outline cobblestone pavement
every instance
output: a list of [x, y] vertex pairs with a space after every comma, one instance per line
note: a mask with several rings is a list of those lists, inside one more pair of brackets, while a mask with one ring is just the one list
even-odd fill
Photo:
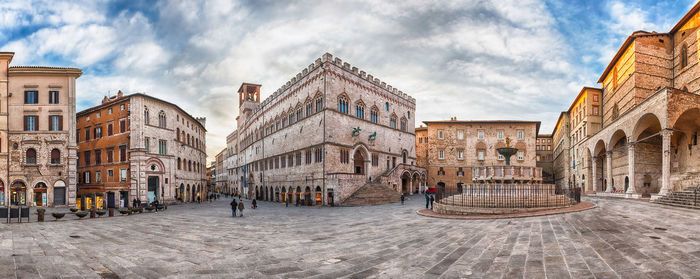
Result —
[[250, 210], [248, 200], [244, 218], [232, 218], [227, 200], [197, 205], [172, 206], [165, 212], [108, 218], [20, 224], [0, 224], [0, 278], [243, 278], [335, 278], [339, 277], [424, 278], [669, 278], [700, 278], [700, 211], [667, 207], [638, 201], [592, 200], [599, 205], [595, 209], [570, 214], [514, 219], [484, 220], [455, 220], [424, 217], [415, 213], [425, 202], [419, 195], [405, 205], [396, 204], [368, 207], [337, 208], [297, 207], [261, 202], [258, 210]]

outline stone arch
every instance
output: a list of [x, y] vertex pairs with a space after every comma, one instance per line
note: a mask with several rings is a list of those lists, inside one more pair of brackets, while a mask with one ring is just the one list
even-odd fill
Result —
[[147, 172], [158, 173], [164, 173], [165, 168], [164, 164], [160, 159], [156, 158], [150, 158], [146, 161], [147, 171]]
[[658, 132], [661, 130], [662, 126], [658, 116], [650, 112], [645, 114], [637, 120], [637, 122], [633, 130], [631, 137], [631, 141], [635, 142], [639, 140], [644, 138], [645, 136], [649, 136], [649, 133], [643, 135], [644, 132], [648, 130]]
[[671, 137], [671, 145], [676, 148], [671, 148], [672, 152], [672, 163], [678, 166], [677, 171], [681, 174], [692, 172], [700, 172], [700, 166], [696, 162], [700, 161], [700, 149], [698, 145], [700, 134], [700, 107], [696, 107], [687, 109], [678, 115], [673, 121], [673, 133]]
[[398, 189], [400, 193], [408, 194], [411, 190], [411, 179], [412, 175], [410, 171], [406, 170], [405, 170], [400, 174], [401, 185], [400, 189]]
[[357, 143], [353, 148], [351, 157], [353, 161], [353, 173], [360, 174], [364, 174], [366, 178], [370, 178], [371, 160], [371, 154], [366, 146], [362, 143]]
[[618, 129], [611, 135], [607, 145], [607, 150], [612, 150], [615, 145], [622, 139], [628, 140], [627, 139], [627, 132], [621, 129]]

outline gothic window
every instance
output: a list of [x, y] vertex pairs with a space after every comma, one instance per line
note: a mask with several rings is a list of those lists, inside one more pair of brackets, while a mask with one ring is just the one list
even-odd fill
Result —
[[348, 114], [348, 105], [349, 101], [347, 97], [343, 96], [340, 96], [338, 100], [338, 111], [345, 114]]
[[378, 108], [375, 106], [373, 106], [371, 110], [370, 117], [371, 122], [376, 123], [378, 123]]
[[356, 111], [355, 113], [357, 118], [364, 119], [364, 115], [365, 107], [363, 103], [361, 102], [357, 102], [355, 107]]
[[305, 107], [306, 107], [306, 113], [307, 117], [311, 115], [313, 112], [313, 107], [312, 103], [308, 102], [310, 103], [307, 103]]
[[317, 112], [321, 111], [323, 106], [322, 101], [323, 99], [320, 97], [315, 100], [316, 106], [316, 112]]
[[144, 108], [144, 122], [147, 126], [149, 123], [149, 112], [148, 108]]
[[687, 51], [688, 53], [687, 45], [683, 45], [681, 49], [681, 68], [687, 66], [688, 62], [688, 58]]
[[392, 115], [390, 119], [390, 127], [394, 129], [398, 128], [397, 127], [397, 119], [396, 115]]
[[296, 114], [296, 121], [299, 121], [303, 119], [303, 115], [301, 107], [297, 109]]
[[406, 131], [407, 129], [407, 122], [406, 118], [402, 117], [400, 121], [400, 130], [402, 131]]
[[159, 121], [158, 123], [159, 127], [164, 128], [166, 128], [166, 116], [164, 112], [162, 111], [161, 110], [158, 117]]

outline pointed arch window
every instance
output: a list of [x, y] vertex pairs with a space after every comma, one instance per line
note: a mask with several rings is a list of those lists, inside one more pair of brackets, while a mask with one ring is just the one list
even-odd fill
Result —
[[374, 123], [378, 123], [378, 115], [379, 113], [377, 107], [375, 106], [376, 107], [372, 107], [370, 114], [370, 121]]
[[357, 104], [356, 102], [356, 106], [355, 108], [356, 112], [355, 113], [357, 118], [364, 119], [365, 115], [364, 117], [365, 108], [364, 104], [362, 102], [358, 102]]
[[310, 102], [309, 102], [305, 105], [306, 111], [306, 115], [307, 117], [311, 115], [312, 113], [313, 115], [313, 104]]
[[303, 113], [301, 107], [299, 107], [296, 112], [296, 120], [299, 121], [303, 119]]
[[158, 117], [158, 123], [159, 127], [164, 128], [166, 128], [167, 125], [166, 120], [166, 115], [164, 111], [160, 111]]
[[315, 111], [318, 112], [322, 110], [323, 106], [323, 99], [322, 97], [318, 97], [315, 101], [316, 106]]
[[398, 128], [397, 127], [397, 117], [394, 115], [392, 115], [390, 119], [390, 127], [394, 129]]
[[686, 67], [688, 63], [688, 56], [687, 54], [688, 50], [687, 45], [684, 44], [681, 49], [681, 68]]
[[400, 130], [402, 131], [406, 131], [407, 129], [407, 122], [406, 118], [402, 117], [400, 121]]
[[345, 114], [348, 114], [348, 107], [349, 101], [347, 97], [343, 96], [341, 96], [338, 100], [338, 111]]
[[144, 122], [147, 126], [149, 123], [149, 112], [148, 108], [145, 107], [144, 110]]

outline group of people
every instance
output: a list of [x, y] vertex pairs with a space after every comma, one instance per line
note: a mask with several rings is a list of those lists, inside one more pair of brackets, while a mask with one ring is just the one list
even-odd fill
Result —
[[[435, 198], [434, 194], [429, 194], [428, 192], [424, 192], [425, 197], [426, 201], [426, 209], [433, 209], [433, 205]], [[402, 205], [404, 205], [405, 201], [405, 197], [404, 193], [401, 193], [400, 200]]]
[[[240, 217], [243, 217], [243, 212], [245, 208], [245, 206], [243, 202], [243, 199], [238, 196], [239, 200], [237, 202], [236, 197], [234, 197], [231, 203], [230, 203], [232, 211], [232, 217], [236, 217], [237, 215], [237, 210], [238, 212]], [[253, 199], [251, 208], [253, 209], [257, 209], [257, 203], [256, 199]]]

